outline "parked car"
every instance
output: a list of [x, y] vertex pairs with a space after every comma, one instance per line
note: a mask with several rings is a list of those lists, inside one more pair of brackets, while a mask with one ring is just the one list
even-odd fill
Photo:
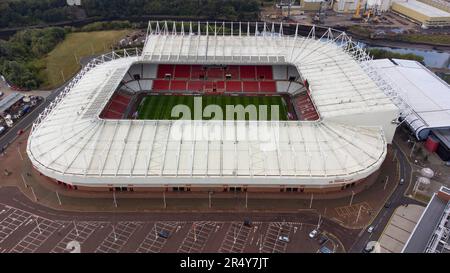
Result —
[[389, 208], [391, 206], [391, 202], [386, 202], [384, 205], [385, 208]]
[[284, 242], [288, 243], [289, 242], [289, 238], [286, 236], [279, 236], [278, 240]]
[[0, 126], [0, 135], [7, 129], [3, 126]]
[[170, 233], [167, 231], [163, 230], [159, 232], [158, 231], [158, 236], [166, 239], [170, 236]]
[[329, 240], [327, 236], [323, 235], [321, 236], [320, 236], [319, 240], [319, 244], [321, 245], [325, 244]]
[[247, 227], [252, 227], [252, 223], [250, 219], [245, 219], [243, 225]]
[[375, 246], [376, 245], [369, 246], [368, 244], [363, 250], [364, 253], [370, 253], [374, 250]]
[[5, 94], [3, 92], [0, 92], [0, 97], [1, 97]]
[[23, 129], [19, 129], [21, 130], [18, 130], [17, 135], [20, 135], [24, 132]]
[[370, 226], [367, 231], [368, 233], [372, 233], [374, 229], [374, 226]]
[[317, 229], [312, 230], [309, 234], [309, 237], [312, 239], [316, 237], [318, 233]]
[[22, 110], [22, 115], [28, 113], [30, 111], [31, 107], [30, 105], [25, 105]]
[[404, 184], [404, 180], [402, 177], [399, 182], [399, 185], [403, 185]]
[[332, 253], [334, 252], [325, 246], [322, 246], [319, 250], [320, 253]]

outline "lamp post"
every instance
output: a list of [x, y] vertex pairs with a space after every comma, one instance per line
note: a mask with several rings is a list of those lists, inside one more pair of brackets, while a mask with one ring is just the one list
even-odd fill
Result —
[[116, 209], [117, 207], [117, 202], [115, 192], [115, 190], [113, 190], [113, 203], [115, 207]]
[[357, 223], [359, 219], [361, 213], [362, 207], [363, 206], [360, 206], [357, 216], [356, 221], [355, 219], [355, 223]]
[[248, 206], [248, 193], [246, 190], [245, 195], [245, 207], [247, 210]]
[[208, 193], [209, 204], [209, 208], [213, 207], [212, 206], [211, 201], [211, 197], [212, 193], [210, 190]]
[[39, 231], [39, 234], [42, 234], [42, 231], [37, 220], [37, 218], [35, 218], [35, 220], [37, 227]]
[[55, 191], [60, 207], [62, 204], [58, 191]]
[[165, 191], [163, 191], [163, 207], [166, 208], [167, 207], [166, 200]]
[[78, 238], [79, 234], [76, 223], [75, 224], [75, 220], [73, 220], [74, 228], [76, 232], [76, 235]]

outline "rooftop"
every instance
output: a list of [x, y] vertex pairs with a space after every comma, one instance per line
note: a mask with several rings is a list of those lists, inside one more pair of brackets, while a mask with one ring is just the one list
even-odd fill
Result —
[[443, 186], [438, 193], [434, 194], [423, 213], [407, 242], [402, 252], [411, 253], [422, 253], [426, 252], [431, 253], [439, 252], [444, 253], [450, 253], [450, 198], [449, 189]]
[[372, 64], [385, 79], [395, 86], [397, 93], [400, 97], [409, 107], [409, 112], [404, 114], [409, 125], [415, 130], [419, 139], [421, 130], [426, 130], [432, 128], [450, 127], [450, 86], [432, 72], [418, 62], [414, 61], [395, 59], [391, 60], [387, 59], [380, 59], [378, 60], [373, 60]]
[[403, 6], [425, 15], [429, 17], [450, 17], [450, 13], [432, 6], [416, 0], [396, 0], [395, 3], [396, 3]]
[[1, 114], [8, 109], [18, 101], [22, 99], [24, 97], [22, 94], [15, 92], [8, 95], [2, 99], [0, 101], [0, 114]]
[[[364, 55], [342, 34], [333, 36], [329, 31], [320, 40], [310, 37], [276, 35], [268, 31], [259, 36], [243, 34], [226, 35], [215, 32], [199, 35], [177, 31], [169, 31], [164, 27], [153, 29], [149, 26], [149, 33], [142, 54], [123, 58], [107, 56], [97, 59], [82, 71], [55, 102], [37, 119], [28, 142], [27, 152], [36, 168], [46, 175], [62, 181], [69, 179], [72, 183], [87, 185], [110, 184], [159, 185], [169, 183], [237, 184], [250, 183], [263, 185], [277, 183], [288, 185], [302, 183], [314, 185], [322, 185], [365, 178], [379, 168], [386, 155], [386, 146], [393, 136], [391, 120], [397, 116], [397, 109], [390, 100], [364, 70], [359, 61]], [[213, 122], [134, 120], [103, 120], [98, 115], [114, 92], [130, 66], [136, 62], [171, 63], [269, 64], [294, 64], [310, 83], [311, 95], [323, 118], [316, 122], [289, 121], [283, 122]], [[129, 177], [125, 183], [123, 177]]]

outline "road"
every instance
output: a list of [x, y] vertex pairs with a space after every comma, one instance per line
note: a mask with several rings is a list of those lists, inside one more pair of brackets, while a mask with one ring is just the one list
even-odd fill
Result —
[[[368, 234], [367, 230], [361, 230], [357, 240], [351, 248], [349, 252], [353, 252], [355, 253], [362, 252], [366, 245], [370, 241], [378, 241], [396, 208], [402, 205], [409, 204], [414, 204], [423, 205], [423, 204], [413, 199], [406, 197], [405, 194], [412, 181], [412, 168], [404, 153], [394, 141], [393, 146], [396, 151], [396, 155], [399, 163], [400, 177], [404, 179], [405, 183], [402, 185], [399, 184], [387, 201], [391, 205], [387, 208], [383, 207], [377, 216], [372, 222], [372, 226], [374, 226], [374, 231]], [[399, 180], [394, 182], [399, 183]]]
[[0, 139], [0, 147], [4, 147], [9, 145], [13, 141], [17, 135], [17, 132], [22, 129], [26, 128], [31, 125], [34, 121], [45, 108], [57, 97], [67, 84], [67, 83], [62, 86], [52, 91], [50, 95], [44, 99], [44, 101], [35, 108], [30, 113], [25, 116], [17, 123], [4, 134]]

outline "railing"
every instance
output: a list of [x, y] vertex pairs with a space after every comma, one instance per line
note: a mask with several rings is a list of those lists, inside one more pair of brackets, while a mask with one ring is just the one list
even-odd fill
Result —
[[[293, 26], [290, 24], [278, 24], [256, 23], [252, 23], [253, 34], [251, 31], [250, 23], [232, 22], [216, 22], [212, 23], [208, 22], [204, 23], [200, 22], [196, 23], [197, 32], [191, 22], [173, 22], [171, 28], [169, 22], [149, 22], [144, 49], [146, 48], [148, 40], [151, 35], [203, 35], [206, 31], [206, 35], [216, 36], [221, 35], [243, 36], [258, 35], [274, 37], [274, 34], [282, 39], [286, 37], [313, 39], [317, 40], [318, 44], [334, 44], [340, 48], [358, 62], [361, 67], [377, 85], [392, 101], [396, 105], [400, 108], [402, 117], [411, 113], [411, 109], [407, 103], [400, 98], [392, 84], [383, 77], [370, 65], [371, 57], [356, 43], [344, 32], [335, 29], [327, 28], [325, 32], [323, 28], [312, 26], [308, 35], [304, 36], [298, 35], [299, 25], [295, 25], [295, 35], [287, 35], [283, 28]], [[102, 63], [124, 57], [135, 56], [140, 56], [142, 60], [172, 62], [172, 58], [154, 60], [153, 55], [144, 55], [140, 49], [137, 48], [133, 49], [126, 49], [105, 54], [90, 61], [71, 81], [57, 97], [38, 117], [32, 127], [32, 132], [51, 112], [55, 107], [67, 94], [88, 71]], [[291, 53], [288, 57], [292, 62], [301, 56], [293, 56], [294, 49], [304, 46], [299, 38], [299, 42], [292, 45]], [[181, 59], [178, 54], [176, 61], [190, 62], [189, 60]], [[240, 60], [241, 62], [246, 58], [252, 60], [250, 56], [241, 56]], [[227, 62], [226, 59], [214, 59], [215, 62]], [[320, 37], [316, 37], [316, 32], [324, 32]], [[234, 56], [230, 62], [237, 62]], [[279, 56], [275, 56], [278, 62]]]
[[30, 135], [62, 100], [86, 73], [100, 64], [125, 57], [138, 56], [143, 52], [139, 48], [125, 49], [117, 51], [113, 51], [109, 53], [102, 55], [93, 59], [81, 69], [81, 71], [75, 75], [69, 83], [65, 86], [63, 91], [52, 101], [36, 119], [32, 126]]
[[[301, 49], [304, 45], [301, 39], [312, 39], [317, 40], [319, 47], [324, 44], [335, 44], [354, 59], [384, 93], [400, 110], [402, 118], [412, 113], [412, 109], [397, 93], [398, 88], [377, 72], [369, 63], [374, 59], [356, 42], [344, 32], [335, 29], [316, 26], [311, 26], [308, 35], [299, 35], [300, 32], [304, 32], [305, 26], [297, 24], [281, 23], [253, 22], [198, 22], [150, 21], [147, 30], [147, 36], [144, 47], [145, 50], [150, 35], [163, 35], [170, 36], [174, 35], [189, 36], [207, 35], [212, 36], [256, 36], [279, 37], [282, 39], [289, 37], [294, 38], [294, 43], [287, 57], [293, 64], [301, 54], [294, 56], [294, 49]], [[156, 54], [152, 53], [142, 54], [142, 59], [159, 62], [161, 61], [168, 62], [197, 62], [201, 61], [208, 62], [215, 62], [219, 61], [225, 63], [238, 61], [243, 62], [260, 61], [261, 56], [236, 56], [228, 59], [222, 56], [222, 59], [200, 60], [194, 56], [167, 55], [161, 58], [160, 54]], [[299, 72], [302, 78], [304, 78], [300, 68]], [[320, 36], [315, 35], [319, 33], [324, 33]]]

